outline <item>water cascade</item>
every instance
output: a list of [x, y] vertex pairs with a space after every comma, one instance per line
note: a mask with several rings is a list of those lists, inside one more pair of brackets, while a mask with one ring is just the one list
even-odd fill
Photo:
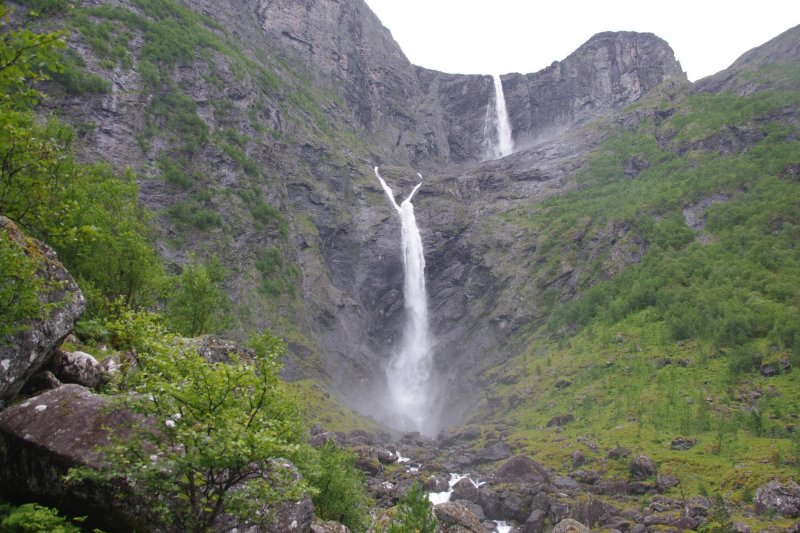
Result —
[[514, 143], [512, 137], [512, 131], [508, 114], [500, 75], [493, 75], [495, 97], [494, 114], [491, 113], [491, 107], [487, 107], [487, 112], [484, 135], [487, 145], [487, 159], [496, 159], [504, 157], [514, 152]]
[[376, 166], [375, 173], [392, 205], [401, 218], [401, 244], [404, 268], [404, 278], [405, 324], [401, 346], [394, 354], [386, 371], [390, 403], [390, 410], [394, 412], [393, 423], [398, 429], [418, 431], [424, 434], [431, 434], [436, 422], [434, 414], [432, 396], [432, 353], [428, 319], [427, 296], [424, 276], [425, 262], [421, 238], [416, 222], [411, 200], [422, 184], [417, 184], [407, 198], [398, 206], [391, 189], [380, 175]]

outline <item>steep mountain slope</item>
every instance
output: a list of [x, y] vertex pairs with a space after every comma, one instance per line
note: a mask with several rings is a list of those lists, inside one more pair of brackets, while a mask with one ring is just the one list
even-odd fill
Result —
[[[574, 133], [571, 127], [608, 114], [637, 100], [664, 80], [686, 80], [666, 43], [651, 34], [608, 33], [595, 36], [568, 58], [537, 74], [504, 76], [508, 105], [519, 147], [567, 131], [561, 139], [521, 153], [507, 162], [477, 164], [485, 156], [487, 109], [494, 98], [491, 77], [442, 74], [412, 66], [363, 2], [293, 2], [259, 1], [166, 3], [135, 0], [128, 2], [85, 2], [49, 21], [74, 29], [71, 41], [73, 69], [85, 68], [111, 84], [97, 95], [62, 82], [49, 104], [80, 128], [86, 159], [109, 159], [116, 167], [131, 166], [138, 174], [143, 202], [157, 214], [160, 253], [177, 270], [193, 252], [204, 258], [216, 252], [229, 271], [226, 283], [231, 299], [235, 336], [270, 324], [288, 338], [294, 356], [286, 363], [288, 376], [325, 375], [352, 402], [374, 407], [383, 387], [383, 370], [402, 325], [401, 267], [396, 222], [389, 216], [370, 170], [376, 164], [395, 163], [386, 173], [400, 191], [420, 168], [427, 171], [419, 209], [429, 257], [439, 367], [447, 369], [444, 407], [449, 419], [457, 419], [478, 373], [506, 356], [496, 348], [508, 339], [508, 333], [538, 313], [517, 303], [507, 276], [525, 279], [519, 271], [494, 273], [486, 260], [501, 249], [481, 238], [482, 216], [568, 188], [585, 152], [603, 137], [603, 132]], [[474, 164], [470, 170], [449, 170], [453, 164]]]

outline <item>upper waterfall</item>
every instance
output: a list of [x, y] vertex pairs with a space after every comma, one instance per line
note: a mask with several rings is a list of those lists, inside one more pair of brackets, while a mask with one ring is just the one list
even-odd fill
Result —
[[487, 159], [496, 159], [504, 157], [514, 152], [514, 144], [512, 136], [512, 130], [507, 110], [503, 88], [501, 79], [499, 75], [494, 74], [493, 76], [495, 98], [494, 101], [494, 114], [490, 112], [491, 108], [487, 106], [487, 112], [484, 135], [487, 143]]
[[392, 424], [404, 430], [414, 430], [431, 435], [436, 423], [432, 398], [432, 371], [433, 365], [425, 280], [425, 262], [422, 241], [416, 222], [412, 199], [423, 183], [417, 184], [405, 200], [398, 206], [393, 192], [381, 176], [376, 166], [375, 173], [392, 205], [401, 218], [401, 245], [404, 268], [404, 280], [405, 324], [401, 346], [394, 354], [386, 370], [387, 381], [391, 405], [390, 409], [396, 416]]

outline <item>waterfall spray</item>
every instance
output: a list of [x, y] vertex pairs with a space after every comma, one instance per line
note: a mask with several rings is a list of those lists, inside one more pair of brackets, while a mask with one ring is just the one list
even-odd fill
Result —
[[[495, 95], [494, 115], [493, 117], [487, 108], [486, 128], [484, 134], [487, 139], [489, 158], [495, 159], [504, 157], [514, 152], [514, 145], [512, 135], [512, 131], [506, 105], [501, 79], [499, 75], [493, 75]], [[492, 143], [490, 133], [492, 129], [495, 139]], [[495, 127], [490, 129], [490, 124]]]
[[390, 188], [375, 167], [375, 173], [392, 205], [401, 220], [401, 244], [404, 268], [404, 294], [406, 319], [401, 347], [394, 354], [386, 371], [391, 407], [397, 417], [393, 421], [402, 429], [429, 433], [435, 423], [433, 414], [431, 381], [432, 369], [432, 352], [428, 318], [427, 297], [424, 274], [425, 262], [421, 236], [416, 223], [412, 198], [423, 183], [417, 184], [406, 199], [398, 205]]

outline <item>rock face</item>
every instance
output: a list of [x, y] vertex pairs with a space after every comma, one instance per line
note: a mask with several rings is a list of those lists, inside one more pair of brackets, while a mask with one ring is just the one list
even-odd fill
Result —
[[[260, 0], [257, 9], [259, 22], [268, 36], [344, 87], [344, 96], [361, 125], [377, 136], [380, 146], [395, 147], [389, 156], [393, 162], [406, 163], [419, 167], [482, 160], [487, 152], [484, 135], [487, 105], [493, 104], [494, 92], [491, 76], [446, 74], [412, 66], [387, 30], [362, 0], [332, 1]], [[518, 146], [531, 144], [571, 125], [584, 122], [635, 101], [653, 87], [668, 79], [685, 79], [684, 74], [667, 43], [653, 35], [628, 32], [605, 32], [594, 36], [566, 59], [534, 74], [511, 74], [501, 77], [515, 140]]]
[[44, 319], [31, 322], [24, 331], [0, 343], [0, 409], [11, 398], [19, 392], [26, 382], [49, 362], [54, 350], [73, 329], [76, 321], [85, 310], [85, 299], [71, 275], [64, 269], [53, 250], [48, 246], [38, 241], [25, 237], [11, 221], [0, 215], [0, 238], [9, 239], [32, 254], [36, 254], [42, 260], [37, 272], [49, 289], [39, 295], [39, 301], [42, 306], [53, 306]]
[[[226, 151], [210, 141], [186, 163], [187, 170], [205, 177], [188, 191], [165, 179], [157, 161], [174, 157], [178, 146], [169, 131], [155, 136], [144, 151], [134, 139], [143, 138], [143, 119], [160, 96], [144, 83], [138, 64], [148, 36], [131, 27], [132, 70], [108, 71], [76, 31], [70, 43], [93, 73], [111, 79], [112, 93], [83, 98], [54, 98], [49, 102], [77, 124], [98, 124], [84, 145], [87, 159], [103, 159], [113, 153], [113, 165], [137, 169], [142, 203], [156, 212], [160, 235], [159, 248], [169, 263], [184, 264], [189, 250], [171, 245], [176, 236], [201, 255], [215, 249], [231, 273], [225, 285], [242, 321], [228, 334], [242, 339], [247, 332], [289, 321], [304, 337], [289, 346], [293, 355], [284, 365], [289, 377], [325, 374], [341, 397], [363, 412], [384, 418], [385, 368], [402, 334], [404, 316], [399, 225], [371, 171], [377, 163], [398, 194], [407, 193], [420, 168], [427, 177], [415, 204], [425, 246], [432, 329], [437, 341], [435, 368], [442, 384], [442, 427], [472, 406], [479, 373], [506, 357], [502, 347], [520, 326], [539, 318], [524, 267], [536, 251], [535, 239], [517, 239], [486, 222], [493, 214], [565, 191], [584, 154], [602, 139], [601, 133], [572, 133], [573, 127], [612, 113], [646, 94], [659, 83], [686, 80], [668, 44], [651, 34], [603, 33], [592, 37], [571, 56], [537, 73], [504, 75], [501, 79], [519, 153], [498, 161], [486, 161], [485, 118], [495, 96], [491, 76], [446, 74], [413, 66], [363, 0], [237, 0], [230, 2], [188, 0], [184, 4], [225, 28], [236, 45], [278, 79], [265, 87], [255, 75], [239, 76], [235, 59], [216, 52], [181, 60], [170, 74], [214, 139], [229, 129], [248, 141], [242, 150], [259, 177], [249, 176]], [[295, 291], [294, 302], [286, 294], [277, 313], [260, 291], [258, 261], [267, 250], [280, 250]], [[180, 226], [168, 215], [177, 204], [195, 201], [202, 189], [204, 209], [219, 213], [224, 230], [197, 231]], [[614, 266], [637, 261], [645, 244], [630, 228], [614, 227], [596, 250], [615, 248]], [[246, 201], [254, 193], [285, 216], [285, 226], [257, 222]], [[141, 4], [127, 0], [92, 0], [93, 5], [108, 3], [143, 15]], [[577, 278], [573, 268], [546, 282], [570, 285]]]

